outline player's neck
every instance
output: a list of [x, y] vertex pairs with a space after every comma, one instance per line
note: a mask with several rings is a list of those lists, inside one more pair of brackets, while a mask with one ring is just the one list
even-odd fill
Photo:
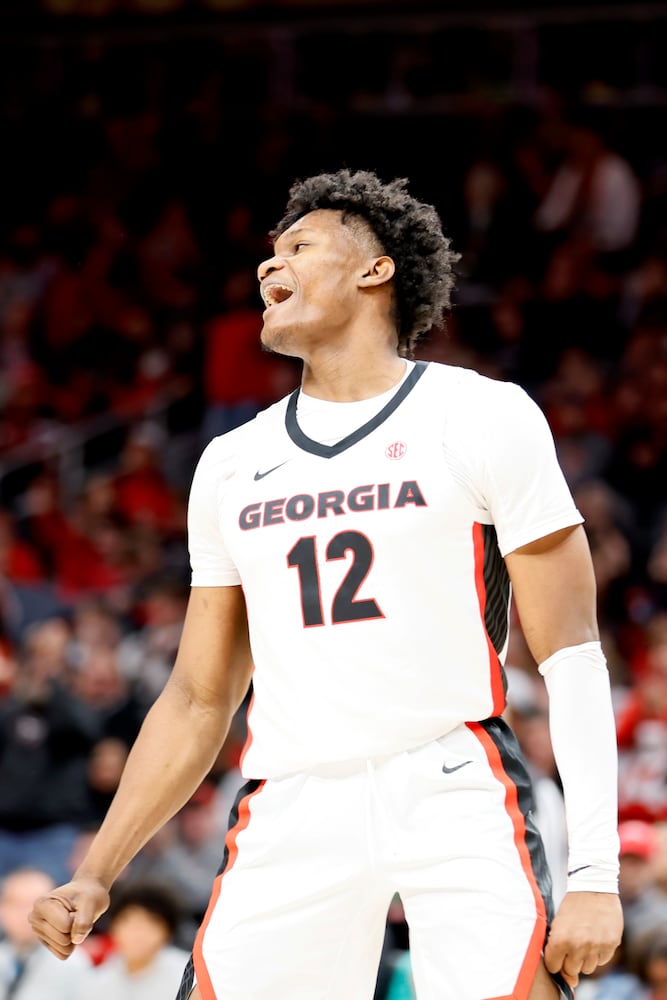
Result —
[[405, 362], [394, 350], [383, 352], [375, 352], [372, 356], [358, 350], [353, 358], [344, 353], [333, 353], [327, 357], [317, 359], [317, 363], [304, 361], [302, 388], [307, 395], [322, 399], [339, 402], [347, 402], [358, 401], [382, 394], [400, 382], [405, 372]]

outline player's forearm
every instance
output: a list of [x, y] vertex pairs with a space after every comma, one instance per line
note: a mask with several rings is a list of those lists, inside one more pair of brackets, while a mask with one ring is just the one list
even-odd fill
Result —
[[617, 794], [617, 755], [613, 709], [606, 663], [599, 642], [589, 642], [559, 650], [539, 666], [549, 691], [551, 740], [564, 791], [569, 842], [568, 891], [591, 891], [616, 892], [618, 875]]
[[149, 712], [129, 756], [119, 787], [105, 819], [88, 853], [74, 876], [95, 877], [108, 888], [141, 848], [160, 827], [179, 810], [212, 767], [227, 732], [233, 712], [232, 705], [202, 706], [195, 704], [176, 684], [168, 684]]

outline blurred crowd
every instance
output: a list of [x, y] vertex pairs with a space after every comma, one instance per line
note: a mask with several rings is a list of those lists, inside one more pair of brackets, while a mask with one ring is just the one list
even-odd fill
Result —
[[[169, 677], [187, 603], [189, 576], [185, 515], [193, 466], [209, 437], [238, 425], [299, 382], [295, 364], [260, 352], [261, 313], [254, 268], [268, 253], [266, 234], [280, 214], [291, 178], [344, 164], [411, 176], [415, 192], [435, 203], [461, 257], [455, 307], [445, 329], [430, 334], [417, 356], [465, 366], [523, 385], [544, 409], [591, 544], [599, 595], [599, 619], [612, 679], [620, 758], [621, 882], [627, 938], [613, 965], [581, 985], [580, 1000], [667, 997], [667, 153], [663, 132], [648, 134], [632, 112], [572, 102], [545, 86], [534, 107], [474, 107], [461, 119], [406, 124], [385, 118], [367, 128], [346, 123], [339, 105], [323, 105], [278, 123], [258, 103], [252, 127], [235, 110], [228, 79], [204, 46], [185, 79], [155, 57], [131, 61], [123, 85], [111, 89], [103, 55], [94, 52], [51, 93], [38, 75], [29, 122], [5, 109], [9, 175], [0, 227], [0, 874], [0, 996], [31, 1000], [30, 977], [13, 960], [25, 947], [25, 895], [68, 878], [104, 815], [143, 717]], [[116, 905], [85, 946], [80, 976], [99, 971], [99, 997], [153, 996], [148, 967], [168, 978], [192, 943], [220, 859], [228, 811], [241, 781], [237, 766], [246, 731], [241, 710], [210, 776], [174, 820], [148, 844], [121, 880]], [[509, 635], [509, 713], [534, 773], [537, 805], [559, 898], [565, 874], [563, 800], [549, 742], [544, 689], [515, 618]], [[377, 999], [410, 997], [405, 931], [399, 899], [391, 913]], [[62, 997], [75, 998], [74, 971], [63, 977]], [[146, 993], [128, 991], [132, 976], [146, 976]], [[444, 152], [431, 140], [439, 129], [451, 135]], [[130, 952], [146, 939], [146, 958]]]

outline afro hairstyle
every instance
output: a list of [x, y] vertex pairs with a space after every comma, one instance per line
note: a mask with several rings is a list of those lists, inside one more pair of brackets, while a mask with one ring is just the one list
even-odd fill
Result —
[[385, 184], [374, 172], [364, 170], [352, 171], [346, 168], [333, 173], [324, 173], [296, 181], [291, 187], [283, 217], [269, 235], [274, 241], [297, 220], [312, 211], [328, 209], [341, 211], [343, 222], [350, 218], [361, 218], [369, 226], [385, 253], [394, 260], [395, 307], [399, 352], [403, 356], [412, 356], [416, 342], [434, 326], [444, 322], [444, 315], [451, 307], [450, 297], [455, 282], [454, 265], [461, 256], [450, 249], [450, 240], [444, 235], [440, 218], [434, 206], [415, 199], [407, 190], [408, 180], [401, 177]]

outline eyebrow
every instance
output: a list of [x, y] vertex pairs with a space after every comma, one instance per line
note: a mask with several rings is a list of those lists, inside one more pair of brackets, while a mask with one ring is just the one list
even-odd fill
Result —
[[290, 241], [304, 234], [312, 234], [314, 231], [312, 227], [304, 226], [299, 226], [298, 228], [286, 230], [278, 236], [274, 243], [274, 249], [281, 240]]

